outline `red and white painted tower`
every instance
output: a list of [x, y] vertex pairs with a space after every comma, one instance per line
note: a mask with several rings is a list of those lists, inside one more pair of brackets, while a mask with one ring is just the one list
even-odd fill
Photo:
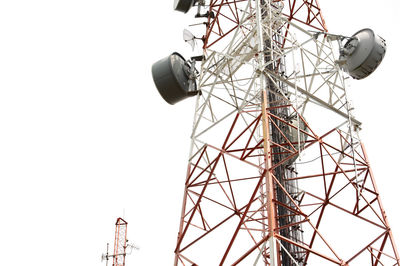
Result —
[[113, 253], [111, 256], [108, 251], [109, 246], [107, 243], [107, 253], [102, 256], [102, 260], [106, 260], [107, 265], [110, 258], [111, 258], [113, 262], [112, 266], [125, 266], [125, 260], [127, 253], [128, 244], [127, 235], [127, 227], [128, 223], [123, 219], [122, 218], [118, 218], [115, 225], [115, 231], [114, 246]]
[[[199, 71], [189, 71], [181, 77], [196, 75], [197, 86], [188, 86], [188, 91], [174, 90], [174, 80], [162, 80], [166, 75], [155, 75], [159, 68], [153, 68], [156, 84], [162, 96], [172, 103], [197, 94], [191, 148], [184, 188], [184, 195], [177, 244], [175, 250], [175, 265], [364, 265], [400, 265], [400, 259], [368, 159], [365, 148], [359, 136], [361, 122], [354, 116], [346, 91], [350, 77], [357, 79], [364, 78], [373, 72], [384, 56], [386, 44], [384, 40], [367, 28], [350, 37], [329, 34], [317, 0], [225, 0], [193, 1], [177, 0], [174, 8], [187, 13], [194, 2], [198, 7], [198, 18], [204, 20], [203, 55]], [[183, 58], [175, 56], [172, 65]], [[174, 99], [170, 99], [168, 93], [174, 94]]]
[[125, 266], [125, 261], [127, 245], [127, 227], [128, 223], [123, 219], [122, 218], [118, 218], [116, 224], [114, 247], [113, 266]]

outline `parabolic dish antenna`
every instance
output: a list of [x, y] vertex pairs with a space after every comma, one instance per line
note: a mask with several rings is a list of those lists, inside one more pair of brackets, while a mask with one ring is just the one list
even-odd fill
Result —
[[194, 4], [195, 0], [174, 0], [174, 10], [182, 12], [187, 13]]
[[183, 34], [183, 38], [185, 42], [189, 44], [192, 48], [193, 51], [195, 47], [195, 41], [196, 37], [189, 31], [190, 30], [184, 29]]
[[191, 72], [191, 67], [187, 61], [178, 53], [174, 53], [169, 56], [153, 64], [152, 71], [153, 79], [157, 89], [162, 97], [165, 101], [172, 105], [176, 103], [189, 97], [194, 96], [198, 94], [195, 78]]
[[386, 51], [386, 43], [384, 39], [377, 35], [370, 29], [363, 29], [354, 34], [350, 40], [345, 44], [341, 52], [340, 59], [345, 61], [344, 69], [348, 71], [349, 75], [355, 79], [362, 79], [370, 75], [379, 66], [383, 59], [385, 55]]

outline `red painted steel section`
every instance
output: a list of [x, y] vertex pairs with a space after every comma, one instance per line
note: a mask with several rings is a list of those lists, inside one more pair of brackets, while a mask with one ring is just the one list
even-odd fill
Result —
[[[203, 48], [209, 48], [228, 36], [239, 27], [244, 28], [244, 26], [240, 25], [238, 18], [237, 4], [241, 2], [247, 2], [247, 0], [212, 0], [210, 4], [209, 11], [215, 13], [215, 18], [208, 17], [206, 32], [204, 39], [204, 44]], [[318, 1], [314, 0], [276, 0], [275, 3], [282, 2], [289, 6], [289, 12], [284, 14], [290, 22], [291, 20], [307, 25], [317, 31], [328, 31], [323, 17], [321, 11]], [[281, 27], [286, 31], [285, 35], [286, 37], [291, 24], [286, 23]], [[254, 8], [255, 4], [250, 3], [250, 6]], [[283, 42], [281, 46], [285, 46]], [[233, 16], [234, 19], [230, 18]]]
[[[339, 197], [342, 190], [349, 186], [357, 187], [354, 177], [350, 176], [355, 170], [344, 169], [342, 164], [335, 160], [331, 152], [340, 150], [324, 140], [333, 135], [343, 139], [342, 133], [337, 128], [318, 138], [307, 124], [309, 136], [305, 150], [316, 145], [327, 154], [327, 158], [321, 160], [321, 173], [297, 177], [297, 179], [316, 179], [321, 177], [325, 180], [322, 189], [326, 195], [322, 198], [309, 192], [305, 192], [306, 196], [316, 199], [315, 209], [321, 209], [316, 224], [311, 223], [310, 216], [315, 214], [301, 210], [305, 207], [309, 207], [309, 204], [298, 204], [274, 176], [273, 181], [274, 186], [279, 186], [287, 195], [294, 205], [295, 210], [276, 200], [272, 201], [281, 206], [285, 206], [293, 212], [305, 218], [300, 223], [309, 225], [312, 229], [312, 239], [307, 243], [297, 243], [280, 235], [278, 228], [269, 232], [269, 237], [273, 234], [276, 238], [300, 247], [306, 251], [306, 261], [311, 254], [318, 256], [327, 261], [339, 265], [346, 265], [354, 260], [364, 252], [371, 252], [373, 265], [378, 264], [382, 256], [395, 258], [394, 266], [399, 264], [399, 258], [392, 234], [385, 215], [365, 152], [360, 157], [354, 158], [358, 163], [358, 172], [365, 175], [373, 184], [373, 188], [360, 185], [360, 189], [366, 190], [377, 197], [373, 200], [367, 200], [362, 193], [358, 200], [365, 205], [357, 211], [353, 209], [350, 210], [333, 202], [335, 198]], [[217, 230], [224, 224], [235, 217], [239, 216], [240, 220], [238, 225], [234, 230], [233, 236], [229, 238], [229, 243], [219, 264], [223, 266], [226, 259], [239, 231], [243, 230], [245, 225], [255, 214], [249, 212], [257, 200], [256, 196], [260, 186], [264, 182], [265, 174], [258, 177], [247, 177], [258, 180], [257, 185], [253, 188], [253, 192], [246, 205], [238, 207], [231, 201], [232, 206], [227, 206], [223, 202], [213, 201], [232, 211], [231, 215], [220, 221], [217, 225], [210, 228], [203, 226], [204, 234], [193, 241], [181, 246], [186, 233], [191, 227], [191, 221], [195, 214], [200, 212], [200, 202], [213, 199], [204, 196], [207, 186], [211, 185], [212, 175], [217, 165], [222, 162], [227, 172], [230, 168], [225, 161], [226, 155], [239, 161], [246, 162], [250, 165], [273, 173], [274, 169], [283, 162], [274, 163], [267, 170], [246, 160], [241, 154], [249, 152], [251, 148], [246, 140], [242, 149], [226, 150], [241, 139], [237, 137], [228, 142], [235, 128], [237, 117], [236, 117], [221, 148], [206, 145], [196, 161], [206, 156], [206, 149], [211, 149], [218, 152], [216, 158], [209, 163], [210, 172], [202, 170], [199, 176], [194, 178], [193, 174], [196, 169], [197, 163], [188, 173], [188, 180], [186, 186], [185, 200], [187, 200], [191, 187], [196, 186], [202, 186], [202, 192], [196, 195], [195, 207], [185, 213], [182, 217], [183, 224], [187, 224], [179, 235], [176, 251], [176, 264], [182, 260], [190, 260], [196, 262], [196, 258], [189, 258], [182, 254], [190, 248], [195, 248], [197, 243], [210, 234]], [[383, 233], [350, 258], [341, 258], [319, 230], [322, 223], [327, 205], [333, 207], [384, 231]], [[248, 251], [242, 254], [235, 254], [238, 260], [232, 265], [237, 265], [255, 250], [259, 250], [262, 242], [256, 241], [253, 246], [248, 246]], [[331, 253], [323, 254], [313, 248], [316, 239], [322, 241]], [[332, 195], [335, 181], [339, 176], [349, 181]], [[329, 158], [337, 165], [335, 171], [326, 171], [323, 162]], [[378, 221], [361, 215], [367, 209], [371, 211], [378, 217]], [[231, 188], [234, 183], [246, 180], [246, 178], [236, 179], [230, 177], [223, 183], [228, 183]], [[199, 183], [189, 182], [193, 178], [198, 179], [205, 174], [209, 175], [206, 182]], [[373, 245], [383, 239], [377, 255], [372, 253]], [[387, 245], [391, 246], [394, 255], [385, 255], [384, 250]], [[224, 193], [224, 197], [234, 199], [235, 195], [234, 191], [230, 189], [229, 193]], [[282, 146], [296, 147], [296, 143], [277, 143]], [[251, 124], [256, 124], [261, 119], [258, 115]], [[379, 202], [379, 210], [371, 205], [375, 202]], [[352, 155], [343, 153], [347, 159], [353, 159]], [[267, 123], [271, 126], [275, 126], [269, 117]], [[206, 219], [201, 215], [202, 224], [207, 224]], [[266, 109], [270, 117], [275, 116]], [[249, 229], [249, 234], [257, 238]], [[295, 149], [293, 155], [299, 154]], [[246, 129], [252, 132], [251, 126]], [[220, 184], [217, 179], [214, 184]], [[239, 135], [243, 135], [240, 129]], [[283, 160], [289, 160], [290, 156]], [[270, 255], [266, 254], [266, 260]]]

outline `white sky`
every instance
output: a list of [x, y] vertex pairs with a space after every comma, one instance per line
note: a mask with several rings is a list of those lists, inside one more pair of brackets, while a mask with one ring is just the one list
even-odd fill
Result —
[[[166, 104], [155, 89], [151, 76], [151, 64], [174, 51], [180, 51], [188, 57], [191, 51], [182, 40], [182, 31], [192, 19], [172, 10], [173, 0], [141, 1], [113, 0], [0, 0], [0, 264], [9, 266], [32, 265], [50, 266], [101, 265], [100, 257], [108, 241], [112, 244], [115, 220], [125, 209], [129, 239], [142, 248], [127, 258], [127, 265], [171, 265], [177, 234], [190, 139], [194, 99], [172, 106]], [[400, 42], [397, 17], [400, 4], [395, 0], [334, 0], [319, 0], [330, 32], [348, 35], [368, 26], [388, 41], [387, 56], [377, 72], [365, 80], [352, 82], [351, 95], [356, 109], [355, 114], [363, 123], [362, 135], [395, 236], [400, 246], [400, 217], [398, 203], [400, 180], [398, 153], [400, 149], [399, 136], [399, 78]]]

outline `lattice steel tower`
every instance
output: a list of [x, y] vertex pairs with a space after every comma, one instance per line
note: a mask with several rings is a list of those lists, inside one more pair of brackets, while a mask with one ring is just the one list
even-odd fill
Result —
[[[175, 253], [175, 265], [391, 265], [400, 265], [399, 257], [392, 234], [363, 145], [359, 137], [360, 123], [351, 113], [352, 108], [346, 96], [346, 84], [349, 77], [361, 79], [372, 73], [382, 60], [386, 50], [385, 41], [367, 28], [350, 37], [328, 34], [317, 0], [212, 0], [208, 1], [176, 0], [174, 8], [185, 13], [194, 5], [198, 6], [197, 18], [203, 20], [206, 31], [202, 38], [204, 54], [187, 61], [175, 53], [153, 65], [153, 75], [157, 88], [166, 101], [173, 104], [189, 96], [196, 96], [196, 102], [191, 145], [178, 238]], [[196, 42], [196, 38], [186, 34], [187, 42]], [[202, 63], [198, 71], [194, 67], [196, 61]]]
[[114, 254], [110, 255], [108, 250], [109, 248], [109, 244], [107, 244], [107, 253], [102, 255], [102, 260], [106, 260], [106, 265], [108, 266], [108, 262], [110, 258], [111, 258], [113, 262], [112, 266], [125, 266], [125, 261], [127, 253], [128, 244], [127, 235], [127, 227], [128, 223], [123, 219], [122, 218], [118, 218], [115, 225], [115, 233], [114, 246], [113, 253]]

